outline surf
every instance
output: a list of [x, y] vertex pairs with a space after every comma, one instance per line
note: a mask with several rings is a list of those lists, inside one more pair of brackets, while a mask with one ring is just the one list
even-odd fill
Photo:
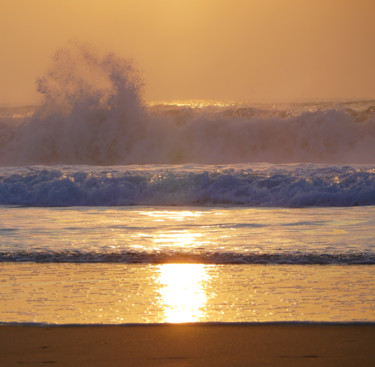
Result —
[[143, 98], [144, 81], [141, 74], [132, 61], [119, 57], [112, 53], [100, 54], [86, 46], [76, 45], [72, 47], [58, 50], [52, 60], [50, 68], [37, 81], [37, 89], [43, 96], [43, 102], [39, 107], [0, 114], [0, 164], [4, 166], [72, 164], [101, 165], [158, 164], [182, 164], [187, 163], [210, 164], [224, 164], [262, 162], [277, 163], [375, 163], [375, 102], [367, 101], [352, 103], [324, 103], [289, 105], [219, 104], [206, 103], [200, 104], [146, 103]]
[[291, 207], [335, 207], [375, 205], [375, 170], [373, 166], [361, 165], [286, 164], [281, 165], [267, 164], [208, 165], [186, 164], [182, 165], [95, 166], [59, 165], [58, 166], [0, 167], [0, 205], [17, 205], [38, 207], [89, 206], [123, 206], [140, 205], [163, 206], [202, 206]]

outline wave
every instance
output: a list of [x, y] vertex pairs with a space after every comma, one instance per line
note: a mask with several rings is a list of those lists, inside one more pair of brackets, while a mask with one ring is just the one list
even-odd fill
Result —
[[48, 263], [115, 263], [138, 264], [188, 263], [215, 264], [274, 264], [307, 265], [371, 265], [375, 264], [375, 254], [371, 253], [305, 253], [260, 253], [246, 254], [226, 252], [187, 253], [181, 252], [161, 252], [155, 253], [130, 251], [101, 253], [100, 252], [90, 253], [78, 251], [62, 251], [58, 252], [50, 251], [13, 251], [11, 252], [0, 252], [0, 262], [25, 262]]
[[164, 104], [151, 106], [145, 104], [142, 98], [143, 81], [139, 73], [132, 63], [113, 54], [99, 55], [87, 47], [75, 46], [57, 52], [47, 73], [37, 81], [38, 91], [44, 95], [44, 104], [28, 113], [19, 109], [13, 113], [0, 113], [0, 165], [68, 164], [116, 165], [133, 164], [180, 164], [184, 163], [223, 164], [250, 162], [294, 163], [301, 162], [330, 163], [375, 163], [375, 103], [353, 104], [310, 104], [294, 106], [261, 106], [205, 104], [169, 105]]
[[303, 207], [318, 206], [322, 207], [341, 206], [375, 205], [375, 166], [335, 166], [311, 164], [281, 165], [251, 164], [253, 165], [184, 165], [118, 166], [112, 167], [90, 166], [41, 166], [0, 168], [0, 205], [43, 206], [47, 207], [62, 206], [123, 206], [134, 205], [171, 206], [175, 205], [192, 206], [207, 205], [220, 206], [225, 205], [234, 206]]

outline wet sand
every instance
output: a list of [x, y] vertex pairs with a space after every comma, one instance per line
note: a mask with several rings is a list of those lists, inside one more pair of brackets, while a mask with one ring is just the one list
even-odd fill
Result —
[[65, 326], [61, 327], [0, 325], [0, 363], [2, 367], [26, 365], [31, 366], [51, 365], [72, 367], [99, 366], [134, 366], [138, 367], [149, 366], [272, 366], [352, 366], [371, 367], [375, 365], [375, 324], [237, 324], [186, 324], [172, 325], [89, 326]]

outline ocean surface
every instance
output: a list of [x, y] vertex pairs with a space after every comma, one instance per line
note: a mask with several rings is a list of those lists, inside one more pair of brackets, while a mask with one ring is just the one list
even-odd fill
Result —
[[[40, 162], [36, 159], [25, 164], [12, 160], [0, 167], [0, 323], [92, 324], [183, 322], [267, 322], [272, 321], [335, 322], [375, 322], [375, 165], [370, 162], [357, 163], [288, 162], [279, 163], [171, 163], [104, 165], [87, 162], [67, 163]], [[212, 108], [215, 114], [226, 106], [189, 107], [190, 113], [200, 116]], [[187, 107], [158, 105], [157, 110], [179, 116]], [[33, 115], [33, 109], [25, 107], [21, 110], [26, 122]], [[19, 118], [20, 110], [6, 109], [8, 121], [11, 110]]]
[[[225, 103], [205, 101], [146, 103], [142, 100], [141, 83], [132, 65], [111, 55], [101, 59], [93, 55], [81, 54], [79, 64], [68, 51], [61, 51], [51, 68], [38, 82], [38, 88], [45, 98], [40, 106], [0, 107], [0, 323], [100, 324], [183, 322], [375, 322], [375, 101], [320, 101], [287, 104]], [[68, 59], [70, 67], [61, 67]]]

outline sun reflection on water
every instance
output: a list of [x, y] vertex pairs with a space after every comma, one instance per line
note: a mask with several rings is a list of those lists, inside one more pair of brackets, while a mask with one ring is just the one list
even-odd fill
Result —
[[154, 221], [159, 221], [170, 220], [182, 222], [188, 219], [200, 217], [203, 214], [199, 211], [183, 210], [154, 210], [150, 211], [142, 211], [141, 214], [150, 217], [154, 219]]
[[169, 245], [173, 244], [177, 247], [186, 247], [195, 245], [197, 241], [203, 235], [198, 232], [194, 232], [186, 230], [181, 231], [172, 231], [160, 232], [153, 240], [155, 244], [164, 244]]
[[[206, 316], [207, 294], [207, 286], [210, 277], [207, 270], [208, 266], [201, 264], [163, 264], [159, 266], [157, 278], [156, 282], [158, 287], [160, 305], [163, 310], [163, 315], [160, 321], [173, 323], [186, 322], [195, 322], [200, 321]], [[163, 248], [170, 248], [175, 252], [183, 252], [188, 248], [196, 247], [201, 245], [203, 235], [195, 225], [192, 229], [181, 228], [164, 228], [158, 231], [152, 238], [153, 246], [154, 251]], [[200, 211], [180, 210], [155, 210], [145, 212], [144, 215], [151, 217], [154, 221], [170, 223], [182, 222], [188, 224], [203, 215]]]
[[195, 322], [200, 321], [205, 317], [206, 313], [205, 309], [207, 302], [207, 296], [206, 285], [209, 280], [209, 276], [207, 272], [207, 265], [199, 264], [164, 264], [160, 265], [158, 282], [160, 286], [159, 290], [161, 297], [161, 301], [164, 312], [164, 322], [176, 323], [183, 322]]

